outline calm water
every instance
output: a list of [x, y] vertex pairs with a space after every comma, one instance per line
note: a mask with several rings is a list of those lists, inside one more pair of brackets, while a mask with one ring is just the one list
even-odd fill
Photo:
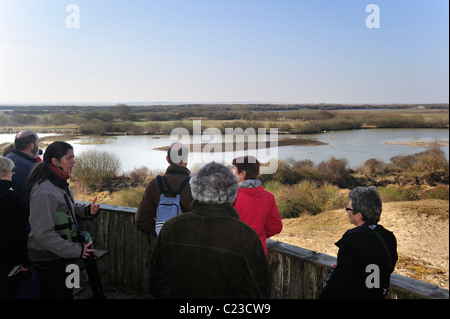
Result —
[[[15, 134], [16, 136], [15, 132], [14, 134], [0, 134], [0, 144], [10, 142], [8, 143], [13, 143], [15, 138]], [[54, 134], [48, 133], [49, 134], [43, 133], [37, 135], [40, 137], [41, 137], [57, 135], [58, 134]]]
[[[299, 135], [279, 136], [279, 138], [300, 138], [313, 139], [328, 143], [328, 145], [320, 146], [286, 146], [269, 149], [250, 154], [255, 155], [263, 162], [271, 158], [287, 159], [291, 157], [297, 160], [308, 159], [317, 164], [328, 159], [332, 156], [336, 158], [343, 158], [347, 159], [350, 167], [356, 167], [371, 158], [375, 158], [389, 163], [390, 158], [397, 155], [410, 155], [426, 150], [425, 148], [416, 148], [408, 146], [384, 144], [390, 141], [409, 141], [413, 140], [430, 141], [449, 141], [449, 129], [367, 129], [365, 130], [357, 130], [341, 131], [309, 135]], [[165, 159], [166, 152], [157, 150], [153, 148], [170, 145], [174, 141], [168, 136], [161, 136], [158, 140], [151, 136], [117, 136], [119, 137], [104, 139], [105, 144], [84, 144], [99, 141], [95, 138], [81, 139], [69, 141], [74, 147], [75, 155], [79, 155], [84, 151], [93, 149], [115, 153], [121, 161], [123, 171], [128, 172], [143, 165], [153, 169], [159, 169], [164, 170], [168, 165]], [[234, 157], [244, 155], [243, 152], [220, 152], [216, 149], [214, 154], [196, 153], [190, 153], [188, 168], [202, 165], [213, 160], [219, 162], [230, 163]], [[0, 134], [0, 143], [14, 140], [14, 134]], [[441, 148], [449, 158], [449, 146]]]
[[[435, 141], [449, 140], [449, 129], [372, 129], [370, 130], [360, 130], [342, 131], [310, 135], [298, 135], [282, 136], [278, 138], [302, 138], [313, 139], [328, 143], [328, 145], [320, 146], [284, 146], [277, 149], [272, 148], [252, 154], [266, 162], [270, 158], [286, 159], [291, 157], [297, 160], [310, 159], [316, 164], [326, 160], [332, 156], [347, 159], [350, 167], [354, 167], [363, 163], [372, 157], [389, 163], [390, 158], [397, 155], [410, 155], [426, 150], [425, 148], [416, 148], [408, 146], [384, 144], [389, 141], [408, 141], [412, 140]], [[106, 139], [107, 144], [93, 145], [82, 145], [88, 140], [75, 140], [69, 142], [75, 147], [75, 154], [79, 154], [86, 150], [95, 149], [114, 153], [119, 157], [122, 163], [123, 171], [128, 171], [141, 166], [146, 166], [152, 169], [164, 169], [168, 166], [165, 158], [166, 152], [153, 149], [157, 147], [170, 145], [174, 141], [168, 136], [161, 136], [158, 140], [150, 136], [119, 136], [113, 139]], [[190, 168], [207, 163], [213, 160], [229, 164], [235, 156], [245, 155], [242, 152], [217, 152], [213, 154], [191, 153], [188, 166]], [[449, 147], [442, 147], [448, 158], [449, 154]]]

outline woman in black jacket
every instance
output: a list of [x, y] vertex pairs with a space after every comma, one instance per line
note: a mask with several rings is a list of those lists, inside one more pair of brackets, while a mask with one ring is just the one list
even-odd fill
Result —
[[382, 208], [381, 198], [375, 187], [357, 187], [349, 193], [350, 202], [346, 209], [350, 222], [358, 227], [348, 230], [336, 244], [339, 248], [336, 264], [329, 278], [320, 298], [333, 298], [360, 299], [385, 298], [390, 284], [390, 276], [394, 269], [398, 258], [396, 238], [393, 233], [378, 225]]
[[[0, 299], [11, 299], [18, 298], [19, 287], [17, 279], [23, 276], [30, 265], [27, 255], [27, 236], [25, 226], [25, 211], [20, 197], [13, 189], [14, 184], [11, 180], [15, 170], [14, 163], [9, 159], [4, 157], [0, 157], [0, 250]], [[8, 276], [15, 266], [18, 266], [19, 274], [9, 277]]]

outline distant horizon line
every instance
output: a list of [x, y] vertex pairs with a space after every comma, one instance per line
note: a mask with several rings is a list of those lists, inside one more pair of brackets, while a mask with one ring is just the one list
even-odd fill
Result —
[[191, 104], [195, 105], [214, 104], [220, 105], [224, 104], [231, 105], [259, 104], [280, 105], [416, 105], [449, 104], [449, 102], [429, 102], [423, 103], [419, 102], [409, 103], [392, 102], [388, 103], [371, 103], [363, 102], [359, 103], [353, 102], [354, 103], [332, 102], [270, 102], [258, 101], [236, 102], [165, 102], [162, 101], [158, 102], [80, 102], [76, 103], [68, 102], [58, 102], [36, 103], [6, 103], [0, 102], [0, 107], [6, 107], [11, 106], [15, 107], [26, 106], [114, 106], [120, 104], [124, 104], [130, 106], [162, 105], [182, 105]]

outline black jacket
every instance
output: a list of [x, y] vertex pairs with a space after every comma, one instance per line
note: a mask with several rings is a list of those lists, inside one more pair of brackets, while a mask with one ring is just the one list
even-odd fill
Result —
[[269, 288], [269, 276], [265, 254], [260, 240], [256, 232], [250, 227], [239, 220], [239, 216], [235, 209], [230, 204], [216, 205], [207, 205], [199, 204], [194, 201], [192, 212], [178, 215], [165, 223], [159, 235], [150, 273], [151, 289], [154, 296], [160, 298], [264, 298], [268, 298]]
[[[323, 298], [347, 298], [356, 299], [383, 298], [383, 289], [389, 288], [390, 276], [394, 269], [398, 258], [396, 238], [393, 233], [385, 229], [382, 225], [377, 225], [373, 231], [366, 222], [361, 226], [348, 230], [336, 244], [339, 248], [337, 259], [337, 265], [330, 278], [320, 297]], [[381, 241], [376, 235], [375, 231], [383, 237], [389, 252], [388, 254]], [[371, 286], [380, 286], [378, 288]]]
[[1, 269], [11, 270], [14, 266], [22, 264], [25, 266], [29, 266], [29, 262], [27, 256], [27, 237], [25, 223], [25, 216], [26, 214], [20, 196], [13, 189], [14, 183], [6, 180], [0, 180], [0, 263]]
[[21, 151], [14, 150], [6, 156], [14, 162], [16, 170], [15, 174], [13, 174], [12, 180], [15, 184], [15, 189], [20, 196], [23, 202], [26, 212], [27, 223], [28, 223], [29, 211], [29, 199], [31, 190], [27, 187], [26, 182], [29, 175], [32, 169], [37, 162], [36, 158], [33, 157]]

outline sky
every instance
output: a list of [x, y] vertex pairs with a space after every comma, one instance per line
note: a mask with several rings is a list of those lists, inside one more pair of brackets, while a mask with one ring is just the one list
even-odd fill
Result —
[[49, 104], [130, 103], [134, 102], [163, 103], [275, 103], [290, 104], [313, 103], [367, 104], [416, 103], [449, 103], [449, 1], [445, 0], [144, 0], [0, 0], [0, 104]]

